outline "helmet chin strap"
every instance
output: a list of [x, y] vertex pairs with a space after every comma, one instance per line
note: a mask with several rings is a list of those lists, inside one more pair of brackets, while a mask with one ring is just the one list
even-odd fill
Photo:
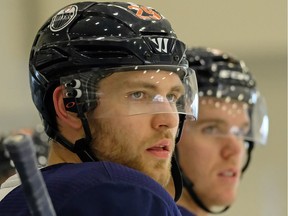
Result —
[[182, 176], [176, 159], [174, 154], [173, 154], [171, 163], [172, 163], [171, 169], [172, 179], [173, 177], [174, 186], [175, 190], [174, 201], [177, 202], [181, 196], [182, 192], [183, 185]]
[[76, 141], [74, 145], [70, 142], [64, 137], [50, 127], [48, 127], [47, 131], [49, 130], [54, 132], [54, 139], [63, 146], [69, 150], [74, 153], [79, 157], [82, 162], [87, 162], [98, 161], [98, 160], [92, 153], [89, 148], [89, 146], [90, 140], [89, 142], [87, 138], [82, 138]]
[[58, 132], [48, 125], [47, 130], [46, 129], [47, 134], [54, 134], [54, 139], [59, 143], [69, 150], [74, 153], [79, 157], [82, 162], [86, 162], [99, 161], [95, 155], [94, 157], [94, 155], [89, 147], [92, 140], [92, 137], [90, 128], [87, 119], [81, 106], [77, 106], [77, 110], [78, 116], [80, 119], [82, 123], [85, 135], [85, 137], [80, 139], [76, 141], [74, 145], [64, 137]]
[[246, 141], [248, 144], [247, 154], [247, 158], [246, 162], [243, 167], [241, 173], [242, 171], [242, 176], [244, 172], [245, 172], [249, 165], [251, 160], [252, 151], [254, 147], [254, 142], [250, 141]]
[[219, 214], [224, 212], [229, 209], [230, 206], [227, 206], [225, 207], [221, 210], [216, 212], [211, 210], [207, 207], [205, 205], [200, 199], [197, 195], [193, 189], [194, 186], [192, 182], [183, 174], [183, 184], [184, 186], [187, 190], [189, 194], [196, 204], [205, 211], [212, 214]]
[[[183, 181], [181, 172], [176, 158], [176, 154], [174, 150], [171, 163], [172, 163], [171, 170], [171, 174], [173, 179], [174, 185], [175, 190], [174, 201], [177, 202], [181, 196], [183, 187]], [[179, 124], [177, 133], [175, 141], [176, 146], [177, 145], [180, 139], [186, 115], [182, 114], [179, 114]], [[176, 149], [176, 147], [175, 146], [175, 151]]]
[[81, 106], [78, 106], [78, 116], [81, 120], [83, 127], [85, 135], [85, 138], [82, 138], [76, 141], [75, 144], [74, 148], [75, 152], [82, 161], [85, 162], [99, 161], [96, 156], [92, 153], [90, 146], [92, 139], [91, 131], [86, 117], [83, 110]]

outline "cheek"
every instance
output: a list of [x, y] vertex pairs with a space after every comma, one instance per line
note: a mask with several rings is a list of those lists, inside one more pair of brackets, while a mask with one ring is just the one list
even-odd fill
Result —
[[109, 133], [113, 133], [115, 138], [116, 137], [120, 140], [126, 140], [126, 141], [125, 145], [134, 144], [145, 138], [145, 134], [147, 130], [144, 125], [147, 125], [147, 121], [143, 121], [141, 118], [133, 117], [129, 117], [111, 118], [106, 121], [106, 125], [110, 125], [109, 126], [111, 130], [109, 131], [110, 130], [106, 131]]
[[183, 127], [185, 128], [183, 129], [180, 141], [177, 145], [178, 145], [178, 150], [180, 155], [184, 158], [184, 157], [188, 159], [189, 158], [191, 158], [192, 159], [198, 150], [199, 141], [201, 142], [198, 137], [199, 137], [198, 135], [192, 132], [192, 129], [189, 129], [188, 131], [187, 127]]
[[246, 148], [243, 146], [240, 150], [240, 155], [239, 153], [240, 157], [239, 155], [240, 160], [242, 163], [246, 162], [248, 156], [248, 152]]
[[199, 154], [198, 155], [199, 150], [196, 145], [195, 141], [191, 136], [187, 137], [188, 136], [183, 136], [183, 137], [179, 143], [177, 145], [178, 154], [179, 158], [179, 162], [182, 168], [183, 169], [185, 170], [189, 168], [190, 169], [192, 169], [196, 163], [197, 163]]
[[200, 175], [200, 173], [199, 173], [203, 168], [201, 164], [199, 164], [199, 162], [201, 163], [201, 154], [199, 154], [200, 151], [194, 145], [195, 143], [192, 144], [193, 140], [188, 141], [187, 139], [186, 142], [182, 142], [178, 144], [177, 148], [178, 148], [179, 163], [184, 173], [190, 180], [194, 181], [196, 177]]
[[199, 135], [191, 133], [190, 134], [186, 133], [184, 133], [182, 138], [178, 146], [179, 159], [181, 167], [191, 170], [192, 169], [199, 169], [197, 168], [203, 169], [207, 168], [211, 165], [208, 164], [214, 163], [213, 162], [217, 156], [218, 152], [219, 151], [215, 145], [215, 143], [210, 143], [212, 142]]

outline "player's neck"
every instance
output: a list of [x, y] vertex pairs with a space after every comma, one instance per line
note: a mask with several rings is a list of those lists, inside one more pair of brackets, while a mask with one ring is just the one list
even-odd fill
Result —
[[62, 163], [80, 163], [81, 161], [77, 155], [64, 147], [60, 144], [54, 141], [51, 141], [50, 146], [50, 148], [48, 160], [48, 165], [52, 165]]
[[188, 192], [184, 187], [183, 190], [181, 197], [177, 203], [178, 205], [183, 207], [194, 214], [198, 216], [208, 216], [208, 213], [198, 206], [191, 197]]

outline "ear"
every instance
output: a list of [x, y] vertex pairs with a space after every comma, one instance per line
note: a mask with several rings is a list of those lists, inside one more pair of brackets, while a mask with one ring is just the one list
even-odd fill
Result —
[[53, 101], [56, 114], [60, 121], [64, 122], [64, 124], [66, 124], [75, 129], [81, 129], [82, 127], [82, 123], [80, 119], [78, 118], [76, 113], [70, 112], [69, 112], [66, 110], [63, 98], [62, 88], [63, 87], [59, 86], [54, 90], [53, 95]]

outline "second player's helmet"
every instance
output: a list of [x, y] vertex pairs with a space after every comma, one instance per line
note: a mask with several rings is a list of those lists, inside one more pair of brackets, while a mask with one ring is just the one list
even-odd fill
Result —
[[[84, 113], [96, 107], [97, 103], [97, 82], [115, 72], [124, 71], [155, 71], [166, 70], [179, 75], [187, 91], [182, 100], [180, 113], [187, 115], [186, 108], [195, 108], [192, 112], [196, 112], [196, 105], [197, 85], [195, 76], [189, 68], [185, 55], [186, 48], [184, 43], [178, 40], [168, 20], [154, 9], [133, 3], [115, 2], [79, 2], [65, 7], [56, 13], [40, 28], [34, 41], [30, 56], [30, 84], [33, 101], [41, 115], [48, 135], [72, 151], [77, 153], [82, 160], [91, 160], [91, 154], [87, 148], [91, 139], [90, 129]], [[75, 145], [68, 142], [58, 131], [52, 97], [54, 89], [61, 84], [66, 90], [64, 101], [66, 110], [77, 113], [82, 122], [86, 137], [82, 140], [76, 141]], [[76, 152], [80, 149], [85, 149], [84, 153]], [[192, 105], [185, 104], [185, 100]]]
[[214, 97], [223, 99], [227, 102], [233, 101], [237, 101], [245, 103], [248, 105], [250, 117], [251, 125], [250, 131], [245, 138], [247, 141], [260, 144], [264, 144], [267, 142], [268, 132], [268, 118], [266, 106], [264, 98], [260, 94], [256, 87], [256, 82], [248, 68], [243, 61], [237, 59], [231, 55], [216, 49], [198, 47], [194, 48], [188, 49], [186, 53], [189, 65], [196, 73], [199, 92], [199, 97], [204, 96]]
[[[229, 103], [234, 101], [241, 102], [246, 105], [249, 113], [251, 126], [248, 134], [246, 134], [244, 138], [247, 145], [247, 154], [246, 161], [243, 165], [242, 172], [244, 172], [248, 166], [250, 161], [252, 151], [255, 143], [262, 144], [266, 143], [268, 135], [268, 118], [265, 101], [257, 89], [255, 80], [244, 62], [228, 54], [216, 49], [201, 47], [195, 47], [187, 50], [186, 54], [189, 65], [196, 72], [199, 94], [199, 98], [204, 97], [211, 97], [225, 100], [225, 102]], [[199, 206], [208, 212], [213, 213], [220, 213], [226, 210], [228, 207], [219, 212], [214, 212], [206, 207], [198, 197], [193, 188], [193, 183], [183, 173], [184, 179], [184, 184], [191, 196]]]

